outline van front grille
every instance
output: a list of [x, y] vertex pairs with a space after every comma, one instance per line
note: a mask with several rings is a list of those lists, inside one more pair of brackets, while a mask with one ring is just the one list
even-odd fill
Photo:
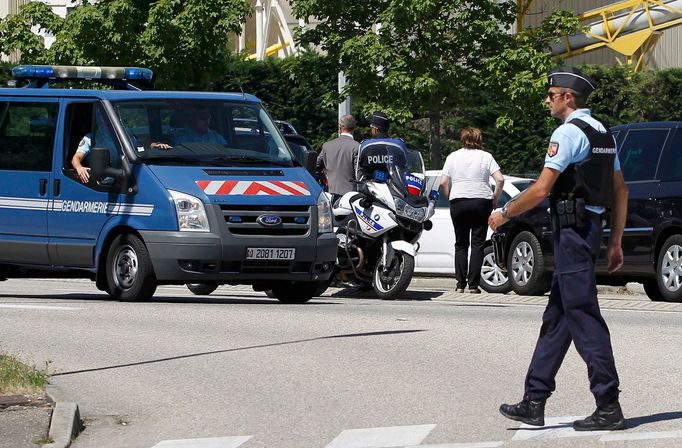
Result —
[[[221, 205], [221, 209], [227, 228], [232, 234], [242, 236], [306, 236], [310, 230], [311, 206], [280, 206], [264, 205], [260, 206], [238, 205]], [[262, 225], [257, 219], [262, 216], [267, 216], [280, 222], [274, 225]]]

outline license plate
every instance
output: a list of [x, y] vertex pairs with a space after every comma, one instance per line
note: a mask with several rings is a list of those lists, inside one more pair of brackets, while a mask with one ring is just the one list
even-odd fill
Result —
[[246, 259], [251, 260], [295, 260], [295, 248], [247, 248]]

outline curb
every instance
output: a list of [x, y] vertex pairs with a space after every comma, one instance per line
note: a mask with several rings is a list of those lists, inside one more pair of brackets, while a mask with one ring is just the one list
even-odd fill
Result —
[[74, 440], [84, 428], [83, 427], [77, 403], [68, 400], [60, 390], [54, 386], [50, 385], [46, 391], [48, 397], [54, 404], [54, 408], [51, 417], [48, 436], [53, 442], [43, 445], [43, 448], [68, 448]]

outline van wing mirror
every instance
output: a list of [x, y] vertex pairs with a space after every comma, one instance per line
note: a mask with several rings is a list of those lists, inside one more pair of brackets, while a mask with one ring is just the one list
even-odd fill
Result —
[[[91, 175], [95, 181], [100, 182], [108, 177], [116, 179], [120, 181], [123, 181], [128, 177], [123, 169], [116, 169], [111, 167], [110, 152], [108, 148], [93, 148], [88, 155], [88, 160], [91, 171]], [[126, 181], [121, 183], [126, 184]]]
[[316, 151], [306, 151], [304, 154], [304, 158], [303, 163], [304, 167], [308, 170], [308, 172], [315, 176], [317, 169], [316, 167], [318, 154]]

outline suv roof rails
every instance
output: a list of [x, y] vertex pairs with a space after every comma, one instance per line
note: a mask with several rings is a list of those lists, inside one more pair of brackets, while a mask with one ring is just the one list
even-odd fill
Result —
[[13, 79], [19, 81], [30, 81], [26, 88], [49, 88], [50, 84], [72, 81], [91, 81], [112, 86], [116, 89], [125, 90], [142, 90], [129, 82], [134, 82], [146, 88], [153, 88], [153, 71], [147, 68], [129, 67], [72, 66], [48, 65], [20, 65], [12, 69]]

